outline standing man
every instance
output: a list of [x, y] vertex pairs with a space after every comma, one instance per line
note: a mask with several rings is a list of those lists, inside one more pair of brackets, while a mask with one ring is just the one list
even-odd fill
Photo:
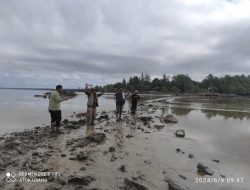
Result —
[[87, 109], [87, 123], [88, 127], [90, 125], [94, 125], [94, 122], [96, 118], [96, 107], [100, 106], [98, 104], [98, 97], [102, 96], [103, 94], [103, 92], [99, 94], [97, 94], [97, 88], [95, 87], [90, 89], [88, 84], [86, 84], [85, 87], [85, 91], [84, 91], [87, 96], [88, 96]]
[[63, 87], [61, 85], [57, 85], [56, 88], [56, 90], [50, 95], [49, 102], [49, 109], [48, 107], [51, 117], [51, 129], [52, 133], [55, 132], [55, 126], [56, 128], [56, 132], [60, 133], [59, 132], [60, 123], [62, 118], [61, 113], [60, 103], [63, 101], [68, 100], [68, 98], [62, 98], [61, 100], [60, 94], [61, 96]]
[[117, 93], [115, 94], [116, 98], [116, 121], [121, 121], [121, 117], [123, 109], [123, 107], [125, 103], [125, 94], [121, 88], [119, 88]]
[[132, 101], [131, 114], [134, 115], [135, 115], [137, 108], [138, 101], [141, 97], [138, 95], [138, 91], [136, 89], [132, 95], [131, 94]]

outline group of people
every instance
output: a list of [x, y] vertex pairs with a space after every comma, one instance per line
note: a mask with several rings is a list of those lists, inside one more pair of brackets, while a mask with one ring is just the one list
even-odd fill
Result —
[[[49, 111], [51, 118], [51, 130], [54, 134], [54, 132], [60, 133], [59, 129], [62, 117], [60, 105], [61, 102], [64, 101], [68, 100], [68, 98], [61, 98], [61, 93], [62, 95], [63, 88], [61, 85], [57, 85], [55, 91], [50, 95], [49, 102]], [[137, 109], [137, 105], [138, 101], [141, 97], [138, 95], [138, 91], [136, 89], [132, 94], [131, 92], [125, 93], [122, 88], [119, 88], [115, 94], [116, 100], [116, 121], [120, 121], [122, 120], [121, 116], [122, 116], [123, 109], [127, 97], [131, 97], [132, 106], [131, 107], [131, 115], [135, 115]], [[102, 96], [105, 92], [99, 93], [97, 93], [97, 89], [96, 87], [90, 88], [90, 85], [86, 84], [84, 92], [88, 96], [87, 105], [87, 125], [94, 125], [94, 124], [96, 117], [96, 109], [99, 105], [98, 104], [98, 97]]]

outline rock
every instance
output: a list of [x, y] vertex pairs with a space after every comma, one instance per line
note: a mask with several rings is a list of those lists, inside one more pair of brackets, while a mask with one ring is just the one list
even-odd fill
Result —
[[213, 162], [220, 163], [220, 161], [216, 159], [212, 159]]
[[80, 170], [82, 171], [86, 171], [88, 169], [85, 167], [81, 167]]
[[145, 160], [144, 163], [148, 165], [152, 164], [151, 163], [151, 161], [147, 160]]
[[123, 172], [126, 172], [126, 166], [125, 165], [121, 165], [120, 169], [122, 173]]
[[112, 162], [114, 161], [117, 160], [117, 157], [113, 155], [112, 154], [111, 161]]
[[114, 153], [116, 149], [114, 147], [110, 147], [109, 150], [109, 152], [113, 153], [113, 151]]
[[87, 115], [87, 113], [79, 113], [75, 115], [77, 117], [75, 118], [80, 118], [88, 116]]
[[163, 129], [164, 127], [164, 125], [154, 125], [154, 129], [155, 128], [159, 130]]
[[66, 154], [61, 154], [61, 157], [66, 157]]
[[183, 130], [176, 130], [175, 134], [177, 138], [178, 137], [184, 138], [185, 136], [185, 131]]
[[188, 190], [188, 188], [184, 187], [182, 187], [176, 183], [176, 182], [172, 180], [167, 178], [166, 176], [164, 180], [168, 183], [169, 189], [170, 190]]
[[189, 154], [189, 158], [192, 159], [194, 158], [194, 155], [193, 154]]
[[95, 181], [95, 178], [91, 176], [83, 176], [85, 177], [77, 176], [70, 176], [68, 180], [68, 184], [76, 185], [80, 185], [87, 186], [93, 181]]
[[134, 136], [132, 134], [128, 134], [127, 136], [126, 134], [126, 138], [132, 138]]
[[165, 123], [178, 123], [177, 117], [176, 119], [173, 115], [168, 115], [163, 118], [163, 119]]
[[87, 159], [89, 155], [87, 155], [89, 154], [83, 151], [82, 151], [78, 153], [77, 156], [77, 160], [81, 160], [79, 161], [86, 160]]
[[205, 165], [201, 163], [200, 162], [197, 166], [198, 172], [199, 173], [202, 175], [207, 175], [211, 176], [215, 173]]
[[177, 148], [176, 151], [178, 153], [182, 152], [181, 151], [181, 149]]
[[140, 119], [141, 120], [145, 122], [147, 122], [153, 119], [152, 118], [151, 116], [141, 116]]
[[106, 138], [106, 135], [103, 133], [94, 133], [86, 137], [87, 140], [91, 142], [95, 142], [99, 143], [103, 142]]
[[82, 126], [79, 124], [69, 124], [68, 123], [67, 128], [74, 129], [78, 129]]
[[124, 183], [124, 190], [148, 190], [148, 188], [134, 181], [127, 178], [125, 178]]
[[99, 119], [104, 119], [108, 120], [109, 118], [108, 114], [104, 114], [100, 116]]
[[185, 176], [181, 175], [179, 175], [179, 177], [185, 180], [187, 179]]
[[68, 119], [64, 119], [62, 122], [65, 124], [68, 124], [69, 122], [69, 120]]

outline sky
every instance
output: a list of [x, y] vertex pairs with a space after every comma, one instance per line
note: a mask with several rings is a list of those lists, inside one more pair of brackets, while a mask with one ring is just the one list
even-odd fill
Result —
[[170, 76], [177, 74], [187, 74], [194, 80], [200, 81], [210, 73], [218, 76], [250, 73], [250, 0], [244, 0], [76, 0], [72, 1], [66, 0], [0, 0], [0, 87], [53, 87], [59, 83], [68, 88], [84, 87], [86, 83], [101, 85], [118, 82], [131, 76], [142, 72], [151, 74], [151, 78], [160, 77], [165, 73]]

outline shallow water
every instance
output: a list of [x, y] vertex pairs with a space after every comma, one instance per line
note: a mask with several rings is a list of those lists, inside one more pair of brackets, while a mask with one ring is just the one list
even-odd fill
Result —
[[250, 177], [250, 101], [245, 99], [226, 99], [186, 98], [180, 99], [168, 99], [165, 101], [161, 101], [166, 105], [161, 110], [163, 115], [169, 113], [176, 115], [179, 121], [177, 127], [185, 130], [187, 138], [197, 139], [201, 147], [201, 151], [205, 154], [207, 158], [220, 160], [222, 162], [219, 164], [221, 171], [225, 171], [224, 175], [233, 177], [234, 178], [244, 178], [244, 184], [237, 184], [238, 189], [249, 187], [250, 183], [249, 175]]

